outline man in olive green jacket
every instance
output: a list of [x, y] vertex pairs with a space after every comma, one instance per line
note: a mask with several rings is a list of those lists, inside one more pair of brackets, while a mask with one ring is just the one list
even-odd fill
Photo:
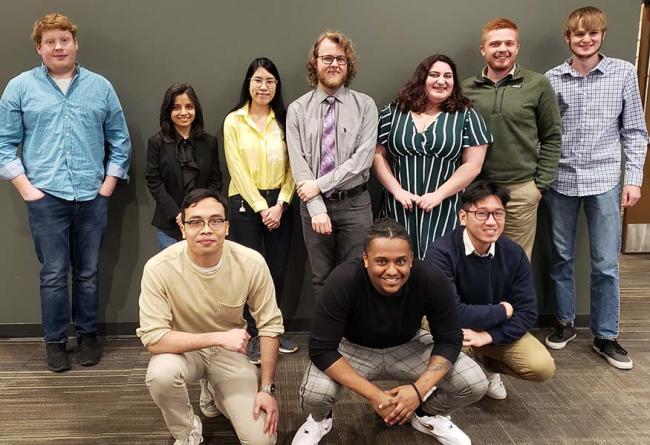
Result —
[[480, 112], [494, 136], [494, 142], [488, 151], [480, 177], [487, 180], [498, 183], [509, 191], [511, 199], [507, 206], [506, 224], [504, 234], [522, 246], [530, 260], [534, 243], [536, 228], [537, 208], [542, 195], [554, 178], [559, 160], [561, 147], [560, 113], [553, 88], [545, 75], [523, 69], [515, 63], [520, 46], [517, 24], [505, 18], [498, 18], [488, 22], [483, 29], [480, 49], [487, 65], [478, 76], [467, 79], [462, 83], [464, 94], [472, 100], [475, 108]]

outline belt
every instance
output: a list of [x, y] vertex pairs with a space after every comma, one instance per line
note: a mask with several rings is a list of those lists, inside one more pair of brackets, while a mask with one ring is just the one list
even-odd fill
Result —
[[340, 190], [332, 192], [330, 196], [327, 199], [336, 201], [356, 196], [362, 193], [367, 190], [367, 184], [366, 183], [359, 185], [347, 190]]

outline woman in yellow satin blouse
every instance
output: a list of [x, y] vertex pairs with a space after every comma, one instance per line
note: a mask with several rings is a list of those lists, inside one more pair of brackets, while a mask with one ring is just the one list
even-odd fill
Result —
[[[295, 183], [291, 173], [284, 133], [286, 110], [282, 97], [282, 85], [278, 69], [270, 59], [262, 57], [253, 60], [246, 71], [239, 102], [225, 119], [223, 128], [224, 138], [224, 151], [231, 179], [228, 190], [230, 209], [230, 239], [254, 249], [264, 255], [274, 282], [278, 304], [282, 294], [292, 229], [292, 214], [289, 204], [295, 191]], [[259, 344], [255, 323], [246, 306], [245, 315], [252, 340], [249, 344], [249, 359], [256, 364], [260, 359]], [[295, 352], [298, 348], [294, 342], [283, 336], [280, 340], [280, 352], [287, 353]]]

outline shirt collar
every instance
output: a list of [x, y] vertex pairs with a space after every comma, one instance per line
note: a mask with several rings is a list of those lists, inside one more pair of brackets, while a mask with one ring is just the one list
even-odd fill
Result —
[[[244, 116], [250, 115], [249, 114], [249, 103], [246, 103], [244, 106], [235, 111], [235, 115]], [[272, 108], [270, 110], [269, 117], [275, 119], [275, 114]]]
[[[599, 62], [589, 73], [597, 71], [603, 74], [607, 74], [607, 70], [611, 62], [603, 53], [598, 53], [601, 58]], [[561, 65], [561, 75], [569, 74], [582, 77], [580, 73], [572, 67], [573, 56], [566, 59], [565, 63]]]
[[[514, 63], [512, 69], [508, 72], [509, 73], [497, 82], [497, 83], [509, 78], [513, 78], [514, 77], [518, 67], [516, 63]], [[481, 72], [481, 77], [483, 81], [487, 81], [492, 82], [492, 80], [487, 77], [487, 66], [485, 66]]]
[[[331, 96], [336, 98], [337, 101], [343, 103], [345, 97], [347, 93], [347, 88], [343, 85], [337, 89]], [[318, 103], [322, 103], [326, 98], [330, 96], [317, 85], [315, 95]]]
[[[75, 71], [73, 75], [70, 79], [74, 79], [75, 77], [79, 75], [80, 71], [80, 67], [78, 62], [75, 62]], [[51, 77], [47, 68], [43, 62], [41, 65], [41, 67], [43, 71], [46, 76]]]
[[463, 242], [465, 250], [465, 256], [469, 256], [473, 254], [480, 257], [488, 257], [493, 258], [495, 255], [495, 243], [491, 243], [487, 253], [483, 254], [478, 253], [475, 248], [470, 239], [466, 229], [463, 229]]

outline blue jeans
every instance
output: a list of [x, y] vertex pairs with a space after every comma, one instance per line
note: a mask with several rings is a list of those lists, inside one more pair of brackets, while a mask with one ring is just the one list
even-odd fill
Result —
[[575, 244], [577, 220], [581, 205], [583, 205], [587, 221], [590, 247], [591, 265], [590, 301], [591, 307], [591, 329], [594, 335], [599, 338], [610, 339], [617, 338], [619, 331], [620, 299], [619, 288], [619, 270], [618, 263], [620, 248], [621, 227], [620, 216], [620, 185], [609, 191], [598, 195], [578, 197], [566, 196], [551, 189], [543, 196], [550, 213], [551, 231], [552, 261], [551, 277], [554, 282], [557, 321], [574, 323], [575, 317]]
[[[26, 203], [29, 216], [29, 222], [37, 256], [41, 264], [40, 281], [41, 315], [45, 341], [53, 343], [65, 342], [67, 338], [67, 330], [72, 316], [77, 335], [95, 333], [98, 308], [98, 265], [100, 245], [107, 225], [108, 198], [98, 195], [95, 199], [88, 201], [68, 201], [47, 194], [41, 199]], [[72, 264], [72, 308], [68, 293], [68, 275]]]
[[162, 231], [161, 230], [157, 230], [157, 234], [156, 232], [158, 244], [161, 251], [174, 244], [178, 242], [176, 239], [168, 235]]

